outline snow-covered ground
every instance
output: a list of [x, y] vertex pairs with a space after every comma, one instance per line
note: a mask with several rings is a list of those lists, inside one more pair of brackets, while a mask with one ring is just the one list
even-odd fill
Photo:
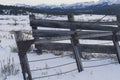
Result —
[[[43, 61], [35, 62], [30, 62], [30, 68], [31, 70], [36, 69], [44, 69], [46, 70], [32, 71], [32, 73], [31, 71], [33, 79], [35, 77], [45, 76], [54, 74], [58, 74], [55, 76], [42, 78], [40, 79], [34, 79], [37, 80], [74, 80], [72, 79], [77, 80], [119, 80], [120, 78], [119, 73], [120, 75], [120, 65], [117, 63], [112, 64], [103, 66], [87, 68], [87, 67], [99, 65], [112, 63], [117, 61], [114, 59], [107, 59], [103, 60], [93, 59], [93, 61], [87, 61], [83, 60], [83, 66], [85, 67], [83, 72], [78, 73], [76, 69], [77, 69], [75, 62], [75, 59], [69, 56], [63, 57], [64, 55], [64, 53], [61, 57], [60, 56], [55, 56], [53, 53], [49, 52], [44, 52], [44, 54], [42, 55], [37, 55], [36, 53], [32, 52], [27, 55], [29, 61], [41, 59], [51, 58], [55, 57], [59, 57], [60, 58]], [[23, 30], [30, 31], [31, 29], [31, 27], [29, 25], [29, 16], [2, 16], [4, 15], [0, 16], [0, 80], [23, 80], [22, 72], [21, 71], [19, 59], [18, 55], [16, 51], [14, 51], [14, 48], [16, 48], [16, 45], [14, 35], [10, 32], [17, 30]], [[9, 65], [9, 64], [13, 64], [15, 66], [16, 70], [13, 69], [13, 71], [19, 70], [17, 71], [19, 72], [15, 75], [16, 74], [10, 74], [10, 75], [3, 72], [2, 71], [4, 66]], [[68, 63], [70, 63], [72, 62], [73, 64], [68, 65], [55, 68], [49, 69], [47, 68], [54, 66], [60, 65]], [[89, 15], [92, 19], [98, 18], [98, 19], [102, 17], [101, 15], [99, 18], [95, 16], [94, 17]], [[66, 74], [60, 74], [68, 71], [72, 71], [70, 70], [75, 70]], [[108, 19], [111, 18], [111, 20], [115, 20], [117, 18], [113, 17], [108, 17]], [[83, 18], [82, 17], [84, 16], [83, 14], [82, 16], [81, 19], [85, 21], [87, 19]], [[57, 19], [57, 18], [55, 16], [51, 18], [53, 19]], [[58, 19], [63, 19], [62, 18], [65, 20], [65, 18], [62, 17]], [[67, 54], [72, 54], [68, 52]], [[87, 43], [85, 42], [83, 41], [83, 43]], [[15, 73], [17, 72], [12, 72]], [[95, 43], [97, 43], [96, 41]], [[87, 18], [88, 20], [88, 17]], [[9, 73], [9, 70], [8, 71]], [[6, 76], [8, 77], [5, 77]]]

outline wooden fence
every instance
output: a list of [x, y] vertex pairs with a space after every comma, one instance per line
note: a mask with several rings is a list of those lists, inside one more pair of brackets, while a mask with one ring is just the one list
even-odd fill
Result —
[[[117, 21], [109, 22], [82, 22], [74, 21], [74, 16], [73, 14], [69, 14], [68, 17], [68, 21], [58, 20], [50, 20], [36, 19], [34, 15], [30, 15], [30, 26], [31, 24], [34, 39], [32, 40], [21, 40], [22, 33], [20, 32], [16, 32], [16, 39], [19, 51], [19, 56], [21, 64], [24, 80], [33, 80], [29, 66], [26, 53], [27, 53], [27, 51], [33, 43], [34, 44], [35, 44], [36, 49], [40, 51], [42, 54], [42, 50], [56, 50], [69, 51], [73, 51], [75, 56], [77, 67], [79, 72], [83, 71], [83, 67], [81, 59], [81, 56], [82, 52], [95, 53], [103, 53], [116, 54], [118, 59], [119, 64], [120, 62], [120, 49], [119, 45], [120, 33], [120, 16], [117, 15]], [[79, 43], [79, 39], [88, 40], [107, 40], [112, 41], [114, 45], [105, 45], [89, 44], [81, 44]], [[53, 41], [60, 41], [63, 40], [69, 40], [72, 42], [70, 43], [56, 43]], [[38, 27], [51, 28], [51, 30], [40, 30], [40, 28]], [[56, 30], [52, 28], [66, 29], [70, 29], [68, 30]], [[114, 27], [117, 25], [119, 27]]]

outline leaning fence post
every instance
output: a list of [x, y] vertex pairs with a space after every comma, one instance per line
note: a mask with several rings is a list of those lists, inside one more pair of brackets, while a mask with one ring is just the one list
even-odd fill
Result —
[[[78, 71], [79, 72], [83, 71], [83, 68], [81, 58], [81, 54], [82, 54], [80, 49], [78, 48], [79, 40], [77, 38], [77, 33], [76, 32], [72, 35], [71, 36], [71, 42], [73, 49], [76, 61], [77, 65]], [[74, 16], [72, 15], [68, 15], [68, 21], [70, 22], [74, 21]], [[71, 29], [71, 31], [76, 31], [72, 29]], [[72, 27], [72, 24], [71, 25]]]
[[116, 32], [113, 32], [113, 36], [112, 36], [115, 49], [117, 56], [118, 61], [120, 64], [120, 49], [119, 42], [117, 37]]
[[[32, 34], [35, 40], [38, 40], [39, 38], [35, 36], [34, 35], [34, 30], [37, 30], [37, 26], [32, 26]], [[35, 43], [35, 47], [37, 50], [36, 51], [38, 55], [41, 54], [42, 54], [42, 49], [39, 48], [38, 50], [38, 48], [36, 44]], [[30, 21], [33, 20], [35, 20], [35, 14], [34, 16], [33, 14], [29, 16]]]
[[[22, 45], [25, 43], [23, 42], [21, 41], [23, 41], [22, 32], [21, 31], [18, 31], [14, 32], [15, 37], [18, 49], [18, 55], [19, 57], [22, 70], [24, 80], [32, 80], [32, 78], [30, 70], [28, 61], [27, 57], [27, 53], [26, 55], [27, 51], [28, 50], [22, 50], [25, 48], [22, 48], [26, 46]], [[25, 44], [25, 45], [26, 45], [27, 44]]]
[[[120, 50], [119, 41], [117, 35], [118, 37], [117, 32], [113, 32], [113, 36], [112, 37], [115, 49], [117, 56], [117, 58], [120, 65]], [[115, 16], [117, 17], [117, 22], [120, 24], [120, 15]], [[120, 25], [118, 25], [119, 29], [120, 27]]]

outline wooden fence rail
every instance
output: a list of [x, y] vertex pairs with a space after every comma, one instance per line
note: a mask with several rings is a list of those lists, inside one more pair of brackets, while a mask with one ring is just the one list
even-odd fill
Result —
[[62, 21], [50, 20], [35, 20], [31, 19], [30, 21], [30, 25], [33, 27], [41, 27], [39, 26], [44, 27], [57, 28], [72, 29], [76, 29], [91, 30], [95, 30], [110, 31], [119, 31], [120, 29], [120, 28], [116, 27], [113, 27], [116, 25], [110, 26], [112, 25], [107, 25], [107, 22], [106, 25], [95, 24], [91, 24], [87, 23], [88, 24], [84, 23], [76, 22]]
[[[78, 46], [79, 50], [81, 47], [81, 52], [94, 53], [102, 53], [115, 54], [115, 50], [114, 46], [110, 45], [104, 45], [100, 44], [102, 45], [98, 44], [100, 45], [94, 44], [96, 45], [91, 44], [93, 45], [87, 44], [79, 44]], [[72, 45], [69, 43], [43, 43], [39, 44], [36, 44], [38, 48], [38, 49], [47, 50], [52, 50], [65, 51], [72, 51]]]

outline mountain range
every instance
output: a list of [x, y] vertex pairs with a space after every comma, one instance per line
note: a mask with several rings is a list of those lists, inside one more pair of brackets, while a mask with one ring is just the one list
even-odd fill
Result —
[[110, 5], [116, 5], [120, 4], [120, 0], [101, 0], [97, 2], [92, 1], [90, 2], [85, 2], [70, 4], [64, 4], [64, 3], [60, 5], [50, 5], [42, 4], [34, 6], [23, 4], [18, 4], [15, 6], [22, 7], [29, 7], [34, 8], [41, 9], [45, 8], [43, 9], [57, 9], [55, 8], [64, 9], [80, 9], [92, 6], [97, 6], [97, 5], [101, 6]]
[[34, 6], [23, 4], [19, 4], [11, 6], [5, 5], [0, 5], [0, 14], [11, 14], [9, 15], [13, 14], [17, 15], [18, 14], [23, 14], [27, 15], [25, 14], [35, 13], [39, 13], [54, 14], [69, 14], [67, 13], [72, 14], [70, 13], [79, 14], [99, 14], [110, 15], [114, 15], [118, 14], [116, 15], [120, 14], [120, 0], [101, 0], [97, 2], [92, 2], [94, 1], [90, 2], [78, 3], [71, 4], [67, 5], [69, 4], [54, 5], [50, 5], [42, 4]]

